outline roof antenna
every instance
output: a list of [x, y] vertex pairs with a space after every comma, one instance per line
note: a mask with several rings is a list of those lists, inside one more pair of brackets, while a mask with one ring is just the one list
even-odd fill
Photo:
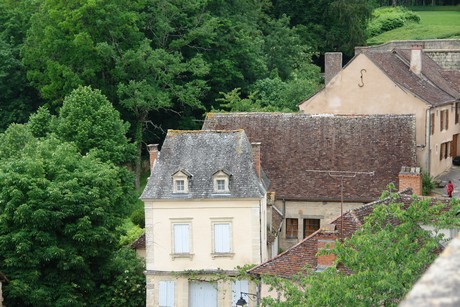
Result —
[[340, 179], [340, 184], [341, 202], [340, 213], [341, 219], [340, 240], [343, 241], [343, 191], [344, 187], [343, 186], [343, 182], [344, 178], [354, 178], [358, 175], [367, 175], [374, 176], [375, 172], [374, 171], [370, 172], [347, 171], [342, 171], [322, 170], [306, 170], [306, 172], [321, 173], [326, 173], [331, 177]]

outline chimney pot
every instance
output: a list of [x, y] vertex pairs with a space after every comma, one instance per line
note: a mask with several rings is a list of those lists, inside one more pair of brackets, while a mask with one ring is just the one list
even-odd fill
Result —
[[150, 170], [152, 174], [153, 170], [154, 164], [158, 156], [158, 144], [148, 144], [147, 146], [148, 148], [150, 164]]
[[414, 44], [411, 49], [410, 68], [411, 71], [417, 75], [420, 75], [422, 70], [422, 52], [423, 46], [419, 44]]
[[[319, 251], [327, 246], [331, 249], [335, 247], [335, 242], [338, 238], [337, 237], [337, 232], [335, 231], [320, 231], [318, 234], [317, 242], [317, 247], [318, 251]], [[318, 255], [317, 258], [317, 266], [324, 268], [332, 266], [332, 265], [335, 260], [335, 255], [333, 254], [327, 254], [323, 255]]]
[[252, 142], [251, 144], [252, 148], [252, 152], [253, 162], [258, 176], [260, 179], [260, 163], [261, 165], [260, 158], [260, 149], [261, 143], [259, 142]]
[[325, 80], [325, 86], [341, 71], [342, 67], [342, 53], [340, 52], [326, 52], [325, 55], [325, 72], [324, 76]]
[[422, 175], [419, 167], [409, 167], [403, 166], [400, 173], [399, 174], [399, 191], [401, 191], [408, 188], [411, 188], [414, 194], [421, 196], [422, 194]]

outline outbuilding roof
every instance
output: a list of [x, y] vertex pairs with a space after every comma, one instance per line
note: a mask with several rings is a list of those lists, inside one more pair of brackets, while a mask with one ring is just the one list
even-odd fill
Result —
[[[265, 194], [264, 182], [258, 177], [253, 162], [251, 144], [243, 130], [208, 131], [191, 131], [169, 130], [157, 159], [154, 164], [153, 170], [143, 193], [140, 199], [200, 199], [213, 198], [217, 199], [228, 198], [259, 198]], [[229, 177], [229, 190], [224, 193], [215, 193], [214, 188], [213, 175], [217, 172], [223, 170]], [[174, 193], [172, 176], [179, 171], [188, 176], [188, 193]]]
[[314, 115], [295, 113], [208, 113], [202, 129], [243, 129], [251, 142], [261, 142], [261, 164], [270, 180], [270, 191], [276, 193], [277, 199], [316, 201], [341, 201], [340, 181], [326, 173], [316, 171], [325, 170], [336, 172], [374, 172], [374, 176], [358, 175], [353, 178], [344, 178], [343, 196], [345, 201], [369, 202], [378, 197], [390, 182], [398, 184], [398, 175], [402, 166], [416, 166], [415, 119], [414, 115]]
[[447, 72], [442, 68], [432, 59], [422, 51], [421, 54], [421, 74], [416, 74], [410, 70], [411, 54], [411, 50], [405, 49], [395, 49], [392, 51], [379, 52], [375, 51], [363, 53], [375, 64], [392, 80], [404, 88], [410, 91], [415, 95], [430, 105], [436, 106], [459, 101], [460, 94], [454, 80], [454, 72]]

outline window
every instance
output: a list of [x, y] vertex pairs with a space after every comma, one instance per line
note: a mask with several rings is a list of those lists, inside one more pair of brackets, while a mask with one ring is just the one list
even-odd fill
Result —
[[217, 182], [217, 190], [220, 191], [225, 191], [226, 189], [225, 180], [223, 179], [218, 179]]
[[189, 285], [189, 307], [204, 307], [202, 306], [210, 307], [218, 307], [217, 298], [218, 298], [217, 285], [216, 283], [207, 282], [203, 281], [192, 281]]
[[191, 178], [191, 175], [186, 171], [184, 170], [180, 170], [182, 171], [178, 171], [172, 175], [173, 181], [173, 193], [188, 193], [189, 183], [189, 178]]
[[178, 254], [190, 254], [191, 250], [190, 237], [191, 228], [191, 224], [189, 223], [175, 223], [172, 225], [173, 233], [173, 243], [172, 245], [173, 249], [172, 253], [177, 255]]
[[448, 130], [448, 110], [442, 110], [440, 113], [440, 131], [447, 130]]
[[174, 281], [159, 281], [159, 306], [162, 307], [174, 307]]
[[304, 222], [303, 229], [304, 235], [303, 237], [305, 238], [310, 235], [312, 234], [320, 228], [320, 219], [304, 219], [303, 222]]
[[229, 191], [229, 180], [230, 174], [223, 170], [220, 170], [213, 174], [213, 188], [214, 192], [219, 193], [228, 193]]
[[298, 237], [298, 219], [288, 218], [286, 220], [286, 238], [290, 239], [294, 238], [297, 239]]
[[431, 118], [430, 122], [431, 126], [431, 135], [433, 135], [435, 130], [435, 114], [433, 113], [431, 113]]
[[179, 179], [175, 180], [175, 191], [178, 192], [184, 192], [185, 190], [185, 180], [182, 180]]
[[212, 221], [213, 251], [212, 249], [213, 256], [232, 256], [232, 226], [231, 222], [227, 221]]
[[450, 158], [450, 147], [451, 149], [450, 143], [452, 142], [446, 142], [441, 144], [440, 156], [440, 160], [447, 159], [449, 156]]

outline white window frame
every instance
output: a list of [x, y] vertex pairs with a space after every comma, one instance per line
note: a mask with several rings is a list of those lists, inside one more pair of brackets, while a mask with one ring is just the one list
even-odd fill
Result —
[[[217, 171], [213, 176], [213, 189], [215, 193], [228, 193], [230, 192], [229, 187], [229, 175], [227, 174], [223, 171]], [[224, 189], [221, 189], [220, 187], [219, 181], [223, 181], [222, 180], [224, 181]]]
[[[171, 256], [173, 260], [176, 258], [192, 258], [193, 256], [192, 247], [193, 249], [192, 238], [193, 238], [192, 233], [192, 218], [186, 219], [171, 219]], [[179, 230], [178, 226], [185, 226], [187, 230], [188, 234], [186, 235], [188, 242], [185, 242], [187, 246], [184, 249], [180, 248], [176, 245], [177, 235], [179, 235], [175, 232]]]
[[[189, 191], [189, 176], [183, 172], [182, 171], [178, 171], [172, 176], [173, 178], [173, 193], [188, 193]], [[177, 188], [182, 186], [182, 189]]]
[[[215, 218], [211, 219], [211, 223], [212, 245], [212, 253], [211, 251], [212, 258], [221, 257], [234, 257], [233, 246], [233, 227], [232, 218]], [[219, 244], [220, 242], [216, 236], [216, 229], [221, 226], [227, 226], [227, 233], [228, 239], [227, 243], [222, 246]]]
[[174, 303], [175, 297], [174, 298], [175, 290], [175, 282], [173, 281], [159, 281], [158, 287], [159, 291], [158, 296], [158, 300], [159, 307], [174, 307]]

